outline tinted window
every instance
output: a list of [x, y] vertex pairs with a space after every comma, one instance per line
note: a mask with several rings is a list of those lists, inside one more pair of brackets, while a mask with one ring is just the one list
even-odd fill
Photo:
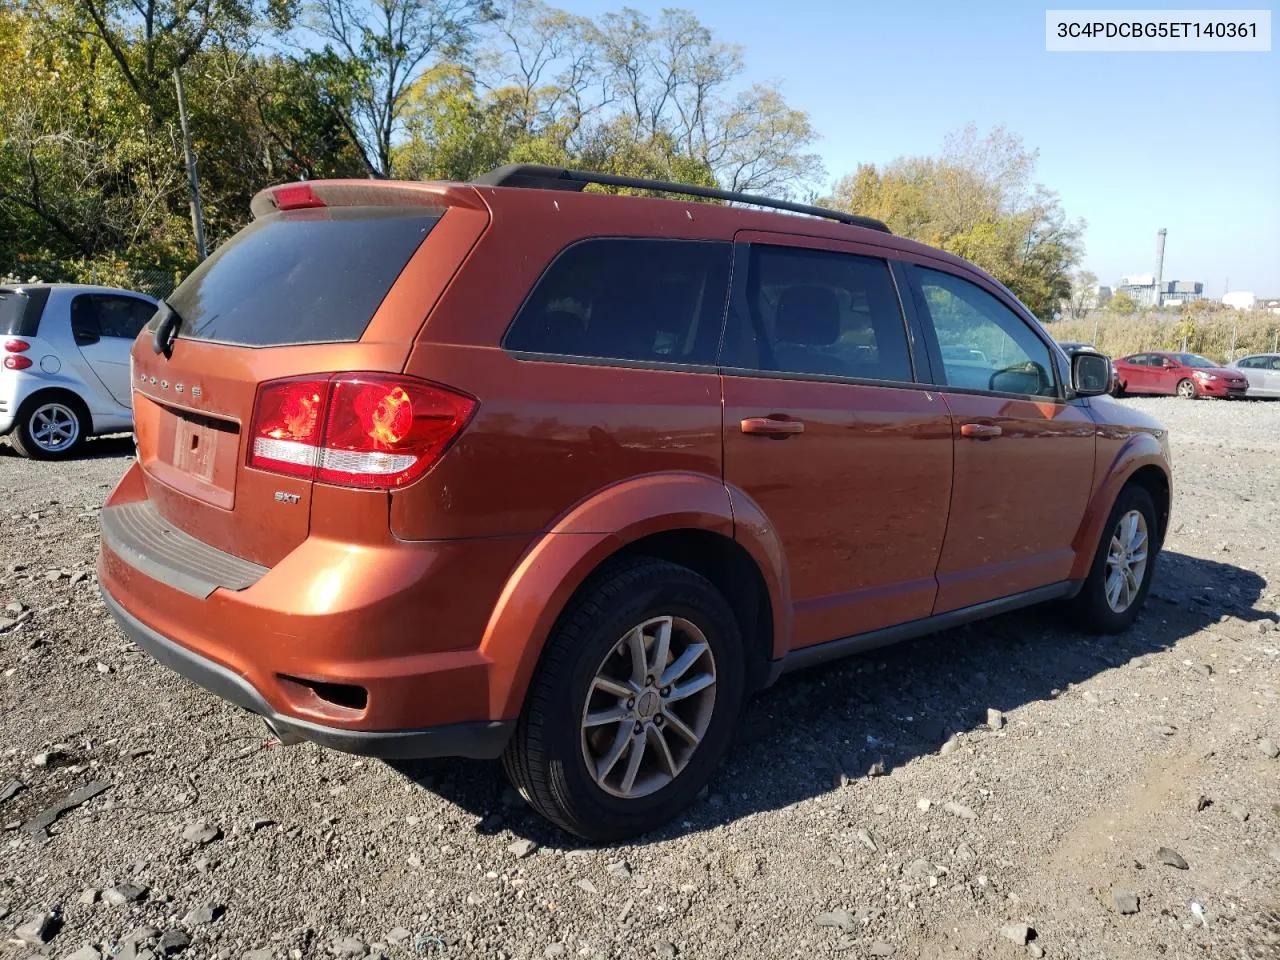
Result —
[[734, 307], [748, 316], [736, 318], [749, 343], [743, 356], [732, 358], [732, 365], [797, 374], [824, 375], [887, 381], [911, 381], [913, 377], [903, 318], [887, 263], [880, 259], [833, 252], [755, 244], [750, 250], [743, 302]]
[[1248, 357], [1237, 361], [1236, 366], [1243, 369], [1254, 369], [1265, 368], [1266, 364], [1266, 358], [1262, 357]]
[[714, 364], [722, 326], [730, 259], [730, 245], [712, 242], [603, 238], [578, 242], [561, 253], [539, 281], [509, 329], [503, 345], [510, 350], [558, 355], [689, 364]]
[[278, 213], [255, 220], [195, 269], [168, 301], [182, 319], [179, 337], [256, 346], [358, 340], [403, 268], [442, 214], [416, 209], [339, 207]]
[[947, 384], [958, 387], [1033, 396], [1057, 396], [1051, 350], [1021, 318], [992, 295], [975, 284], [950, 274], [925, 268], [916, 268], [926, 306], [939, 342]]
[[29, 289], [0, 288], [0, 335], [5, 336], [33, 337], [37, 335], [41, 316], [49, 294], [48, 288], [38, 287]]
[[101, 294], [84, 294], [74, 297], [71, 306], [72, 327], [78, 340], [91, 340], [95, 337], [115, 337], [133, 340], [157, 311], [155, 306], [147, 302], [131, 297]]

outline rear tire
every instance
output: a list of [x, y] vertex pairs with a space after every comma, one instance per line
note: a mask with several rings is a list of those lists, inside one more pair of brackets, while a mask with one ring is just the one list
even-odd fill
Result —
[[1177, 384], [1176, 390], [1177, 396], [1186, 399], [1197, 399], [1198, 391], [1194, 381], [1189, 378], [1185, 378]]
[[[635, 558], [612, 563], [594, 577], [562, 615], [545, 648], [515, 732], [502, 761], [512, 784], [539, 813], [566, 831], [593, 842], [614, 841], [643, 834], [667, 822], [695, 799], [728, 748], [744, 694], [744, 649], [737, 623], [727, 602], [711, 583], [692, 570], [659, 559]], [[644, 656], [632, 657], [636, 639]]]
[[[1091, 633], [1112, 634], [1123, 632], [1133, 623], [1145, 603], [1151, 584], [1159, 551], [1158, 517], [1153, 499], [1145, 488], [1131, 483], [1122, 489], [1105, 524], [1090, 572], [1080, 592], [1072, 602], [1072, 614], [1081, 628]], [[1143, 538], [1139, 544], [1134, 542], [1132, 532], [1136, 528]], [[1144, 559], [1139, 570], [1135, 561], [1140, 555]], [[1133, 576], [1125, 577], [1125, 569]]]
[[57, 460], [69, 458], [77, 453], [83, 444], [89, 425], [88, 412], [77, 398], [63, 395], [37, 395], [25, 402], [20, 409], [10, 442], [21, 456], [37, 460]]

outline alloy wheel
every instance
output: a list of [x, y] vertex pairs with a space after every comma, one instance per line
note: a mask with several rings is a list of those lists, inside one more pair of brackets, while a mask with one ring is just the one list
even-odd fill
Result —
[[1188, 379], [1180, 382], [1177, 387], [1177, 392], [1179, 396], [1185, 399], [1191, 399], [1196, 397], [1196, 388], [1193, 382]]
[[80, 419], [68, 405], [57, 402], [46, 402], [35, 409], [28, 422], [28, 431], [32, 440], [41, 451], [48, 454], [56, 454], [64, 452], [74, 445], [80, 436]]
[[1116, 613], [1123, 613], [1133, 604], [1139, 593], [1147, 570], [1149, 539], [1146, 519], [1142, 512], [1135, 509], [1127, 512], [1120, 518], [1113, 532], [1108, 551], [1105, 594], [1108, 605]]
[[586, 768], [600, 788], [614, 797], [633, 799], [651, 794], [670, 784], [687, 765], [706, 734], [715, 708], [716, 666], [711, 647], [702, 631], [689, 620], [668, 615], [645, 620], [623, 635], [605, 657], [592, 679], [581, 720], [581, 746]]

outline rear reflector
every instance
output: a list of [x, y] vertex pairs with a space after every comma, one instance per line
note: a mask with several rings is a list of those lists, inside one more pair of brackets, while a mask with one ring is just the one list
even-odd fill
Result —
[[249, 467], [345, 486], [372, 489], [396, 489], [423, 475], [441, 456], [472, 415], [477, 403], [471, 398], [435, 384], [410, 378], [380, 374], [343, 373], [324, 379], [309, 377], [269, 382], [260, 387], [254, 415], [248, 459]]
[[16, 370], [21, 370], [26, 369], [32, 366], [32, 362], [30, 358], [24, 356], [11, 354], [4, 357], [3, 365], [5, 369]]
[[4, 351], [10, 353], [19, 353], [24, 352], [30, 349], [30, 344], [26, 341], [19, 339], [5, 339], [3, 346]]

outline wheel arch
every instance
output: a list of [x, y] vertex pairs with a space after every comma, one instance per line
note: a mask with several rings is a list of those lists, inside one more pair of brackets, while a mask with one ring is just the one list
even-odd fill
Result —
[[94, 435], [93, 414], [88, 405], [81, 396], [71, 389], [60, 386], [46, 386], [38, 389], [24, 398], [15, 416], [13, 429], [17, 429], [20, 424], [30, 416], [30, 411], [41, 403], [57, 400], [72, 406], [83, 419], [81, 435], [83, 439]]
[[755, 538], [755, 530], [738, 528], [741, 537], [735, 537], [734, 513], [728, 490], [718, 479], [704, 475], [673, 473], [642, 477], [608, 488], [574, 508], [531, 546], [509, 578], [487, 624], [480, 650], [490, 663], [490, 717], [508, 719], [518, 715], [546, 642], [566, 609], [603, 566], [621, 556], [652, 556], [688, 567], [708, 579], [724, 595], [734, 613], [748, 648], [748, 684], [763, 684], [784, 617], [779, 611], [790, 611], [785, 592], [786, 574], [772, 562], [781, 553]]
[[1147, 433], [1139, 433], [1130, 438], [1115, 455], [1095, 489], [1073, 544], [1076, 556], [1070, 578], [1082, 580], [1087, 577], [1103, 532], [1102, 528], [1120, 492], [1131, 483], [1140, 485], [1149, 492], [1156, 505], [1158, 517], [1158, 545], [1162, 545], [1168, 529], [1172, 503], [1172, 483], [1167, 462], [1159, 440]]

